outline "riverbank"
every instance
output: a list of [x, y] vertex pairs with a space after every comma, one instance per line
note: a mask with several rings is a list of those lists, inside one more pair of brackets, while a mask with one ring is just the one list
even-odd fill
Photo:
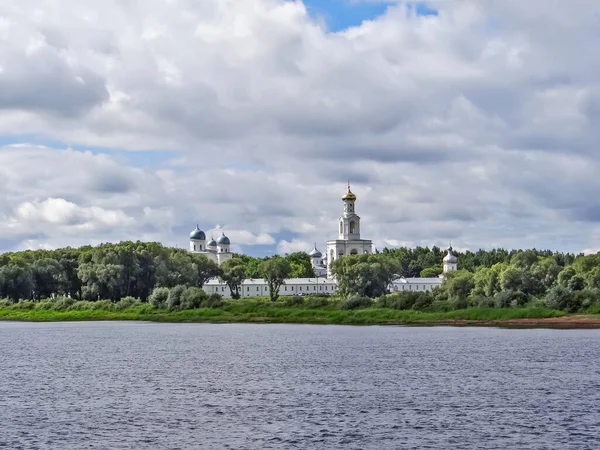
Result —
[[41, 322], [122, 320], [179, 323], [284, 323], [307, 324], [368, 325], [464, 326], [532, 327], [565, 328], [600, 328], [600, 316], [582, 315], [568, 315], [562, 312], [545, 308], [472, 308], [447, 312], [425, 312], [410, 310], [398, 310], [383, 308], [369, 308], [350, 310], [277, 306], [266, 303], [253, 303], [243, 302], [236, 304], [232, 302], [220, 308], [205, 308], [181, 311], [171, 311], [153, 308], [149, 305], [136, 306], [119, 310], [96, 309], [59, 311], [43, 309], [23, 309], [12, 307], [0, 308], [0, 320]]

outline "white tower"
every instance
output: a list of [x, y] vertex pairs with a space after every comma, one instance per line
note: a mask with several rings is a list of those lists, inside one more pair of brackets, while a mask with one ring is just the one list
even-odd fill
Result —
[[231, 259], [233, 255], [230, 251], [230, 239], [223, 233], [221, 237], [217, 241], [217, 256], [219, 265], [226, 260]]
[[197, 253], [206, 251], [206, 236], [204, 232], [200, 230], [198, 224], [196, 228], [190, 234], [190, 252]]
[[448, 249], [448, 253], [447, 254], [443, 259], [443, 273], [447, 273], [451, 272], [459, 270], [458, 269], [458, 261], [456, 256], [452, 253], [453, 249], [451, 245], [450, 245]]
[[347, 193], [342, 197], [344, 207], [344, 211], [338, 222], [338, 240], [327, 241], [327, 276], [332, 278], [332, 265], [335, 260], [346, 255], [351, 255], [368, 254], [372, 253], [372, 240], [365, 240], [360, 238], [360, 218], [356, 213], [355, 209], [356, 195], [351, 192], [350, 185], [348, 185]]

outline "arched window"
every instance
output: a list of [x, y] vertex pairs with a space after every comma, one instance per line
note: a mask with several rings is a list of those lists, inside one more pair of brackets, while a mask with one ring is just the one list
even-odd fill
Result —
[[340, 234], [343, 234], [343, 223], [344, 222], [340, 221]]
[[333, 263], [334, 259], [334, 250], [331, 250], [330, 253], [330, 257], [328, 261], [329, 264], [331, 265]]
[[357, 253], [358, 253], [356, 249], [352, 249], [354, 250], [351, 250], [350, 254], [353, 255], [357, 255]]
[[352, 221], [350, 223], [350, 228], [349, 232], [352, 234], [355, 233], [355, 223], [356, 222]]

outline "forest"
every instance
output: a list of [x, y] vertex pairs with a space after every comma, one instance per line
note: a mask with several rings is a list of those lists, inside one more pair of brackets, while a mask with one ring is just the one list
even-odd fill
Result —
[[[452, 310], [473, 307], [517, 307], [534, 304], [568, 312], [574, 312], [597, 308], [600, 295], [600, 254], [588, 255], [553, 252], [548, 250], [506, 250], [502, 249], [454, 252], [459, 259], [459, 270], [446, 277], [441, 287], [430, 293], [387, 293], [389, 282], [396, 277], [437, 276], [441, 271], [441, 263], [446, 251], [436, 247], [385, 249], [375, 254], [346, 257], [335, 262], [334, 271], [339, 281], [339, 293], [347, 306], [369, 306], [372, 299], [378, 299], [380, 305], [397, 309], [436, 310]], [[70, 297], [74, 300], [92, 302], [100, 300], [116, 303], [126, 298], [149, 302], [154, 291], [156, 299], [160, 288], [165, 301], [169, 290], [201, 288], [208, 279], [220, 276], [235, 293], [244, 278], [265, 278], [275, 293], [287, 277], [314, 277], [309, 256], [303, 252], [264, 258], [236, 255], [220, 267], [204, 256], [155, 243], [135, 242], [122, 242], [91, 247], [13, 252], [0, 255], [0, 297], [12, 302], [41, 300], [58, 297]], [[270, 300], [278, 300], [274, 294]]]

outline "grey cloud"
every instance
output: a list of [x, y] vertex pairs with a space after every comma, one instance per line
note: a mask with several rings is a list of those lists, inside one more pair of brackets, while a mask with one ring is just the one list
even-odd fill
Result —
[[[207, 227], [219, 223], [256, 232], [288, 230], [308, 242], [321, 242], [333, 235], [347, 178], [352, 182], [367, 236], [379, 242], [390, 240], [419, 244], [455, 242], [459, 245], [550, 246], [558, 236], [563, 246], [600, 247], [594, 202], [598, 164], [596, 144], [599, 137], [597, 20], [588, 19], [596, 4], [585, 0], [575, 10], [566, 2], [478, 1], [439, 1], [440, 16], [432, 19], [407, 20], [401, 6], [384, 17], [343, 33], [328, 34], [293, 2], [246, 0], [228, 2], [179, 2], [177, 9], [157, 0], [125, 3], [107, 0], [90, 16], [86, 2], [23, 0], [17, 6], [3, 5], [3, 14], [28, 34], [46, 36], [35, 56], [26, 57], [28, 40], [13, 34], [0, 51], [0, 135], [20, 130], [84, 149], [89, 145], [120, 149], [171, 149], [181, 151], [176, 169], [168, 164], [136, 171], [113, 158], [74, 151], [27, 150], [28, 159], [11, 150], [0, 155], [0, 172], [6, 198], [0, 206], [4, 218], [16, 204], [50, 197], [69, 199], [78, 205], [122, 211], [136, 223], [94, 235], [93, 239], [154, 238], [184, 246], [188, 229], [198, 217]], [[49, 228], [47, 240], [59, 243], [85, 242], [89, 235], [69, 236], [59, 229]], [[36, 24], [26, 18], [40, 4], [57, 12]], [[241, 14], [249, 26], [235, 28]]]
[[27, 110], [57, 114], [61, 116], [73, 116], [81, 114], [102, 103], [107, 100], [108, 94], [102, 78], [87, 68], [72, 69], [56, 52], [49, 49], [40, 49], [35, 56], [27, 58], [14, 52], [10, 54], [0, 52], [0, 63], [4, 69], [0, 77], [0, 109]]
[[106, 170], [104, 173], [98, 173], [90, 174], [89, 183], [89, 187], [94, 191], [104, 193], [127, 193], [131, 191], [135, 188], [135, 181], [131, 179], [131, 175], [127, 173], [114, 173]]

